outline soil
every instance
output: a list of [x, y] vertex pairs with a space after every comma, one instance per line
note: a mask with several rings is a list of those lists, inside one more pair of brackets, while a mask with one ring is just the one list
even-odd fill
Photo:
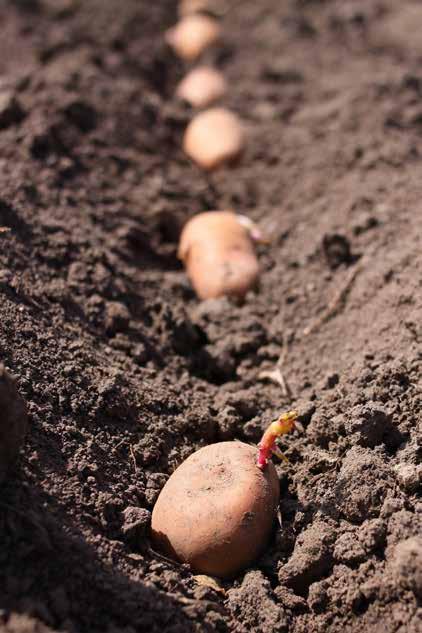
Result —
[[[83, 632], [358, 632], [416, 633], [422, 631], [422, 474], [421, 470], [422, 260], [421, 160], [422, 152], [422, 7], [417, 0], [250, 0], [226, 2], [224, 45], [204, 56], [224, 71], [231, 89], [225, 103], [243, 118], [249, 131], [249, 145], [240, 165], [205, 176], [182, 155], [180, 138], [192, 112], [172, 96], [185, 68], [163, 44], [162, 33], [176, 21], [176, 0], [0, 0], [0, 225], [11, 230], [0, 234], [0, 360], [15, 377], [28, 408], [29, 430], [18, 464], [2, 485], [0, 501], [0, 628], [8, 633]], [[287, 436], [282, 444], [291, 464], [279, 464], [282, 524], [262, 558], [236, 580], [219, 584], [155, 554], [149, 539], [150, 510], [169, 475], [192, 451], [218, 440], [257, 442], [263, 429], [282, 409], [298, 408], [305, 431]], [[196, 212], [229, 206], [254, 219], [271, 234], [271, 245], [260, 248], [261, 287], [240, 306], [223, 299], [199, 303], [175, 254], [181, 227]], [[279, 384], [261, 376], [279, 362], [284, 378]]]

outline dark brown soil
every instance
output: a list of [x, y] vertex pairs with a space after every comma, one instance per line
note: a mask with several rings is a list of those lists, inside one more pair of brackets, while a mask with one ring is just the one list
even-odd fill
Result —
[[[210, 55], [227, 75], [231, 89], [227, 102], [247, 122], [251, 142], [240, 166], [205, 177], [182, 156], [180, 138], [191, 112], [171, 97], [184, 68], [162, 44], [162, 32], [176, 20], [176, 0], [0, 0], [0, 225], [12, 229], [0, 235], [0, 359], [15, 376], [28, 405], [29, 433], [18, 465], [2, 486], [0, 501], [0, 620], [7, 633], [62, 631], [67, 633], [224, 631], [269, 633], [360, 632], [415, 633], [422, 630], [421, 373], [422, 357], [422, 5], [416, 0], [247, 0], [236, 2], [224, 18], [225, 44]], [[169, 473], [196, 448], [223, 438], [257, 442], [263, 428], [282, 410], [295, 407], [300, 411], [306, 434], [294, 433], [283, 442], [291, 465], [280, 464], [282, 523], [264, 557], [236, 581], [217, 586], [160, 557], [151, 550], [148, 536], [150, 511]], [[273, 239], [260, 255], [263, 271], [260, 290], [239, 307], [224, 300], [198, 303], [175, 256], [181, 224], [195, 212], [229, 206], [261, 222]], [[259, 374], [274, 368], [279, 356], [292, 395]]]

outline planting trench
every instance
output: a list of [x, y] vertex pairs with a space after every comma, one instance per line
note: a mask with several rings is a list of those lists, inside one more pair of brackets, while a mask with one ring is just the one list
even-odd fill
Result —
[[[418, 2], [385, 0], [268, 0], [235, 2], [223, 17], [224, 43], [204, 56], [223, 71], [231, 87], [224, 102], [246, 122], [249, 142], [240, 165], [205, 175], [186, 159], [180, 142], [192, 112], [172, 96], [186, 69], [163, 43], [162, 33], [177, 20], [175, 1], [113, 0], [2, 0], [0, 7], [0, 225], [12, 229], [0, 235], [0, 360], [14, 373], [29, 410], [29, 432], [19, 463], [0, 490], [0, 623], [5, 632], [218, 631], [254, 632], [378, 631], [413, 633], [422, 630], [421, 375], [422, 354], [421, 235], [422, 8]], [[278, 412], [298, 408], [306, 433], [287, 436], [282, 443], [291, 464], [279, 464], [282, 523], [260, 561], [233, 581], [217, 584], [163, 558], [151, 549], [148, 536], [150, 511], [169, 474], [193, 451], [215, 441], [237, 438], [254, 444]], [[239, 306], [224, 299], [199, 303], [176, 256], [180, 230], [187, 219], [199, 211], [230, 207], [253, 218], [271, 235], [271, 244], [259, 250], [262, 272], [259, 290]]]

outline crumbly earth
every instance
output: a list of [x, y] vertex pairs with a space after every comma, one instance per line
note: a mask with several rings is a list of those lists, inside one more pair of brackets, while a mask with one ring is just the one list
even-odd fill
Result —
[[[422, 630], [421, 374], [422, 358], [422, 39], [422, 7], [418, 0], [248, 0], [223, 2], [224, 44], [205, 56], [224, 72], [231, 88], [225, 104], [241, 115], [249, 131], [249, 145], [240, 165], [206, 177], [181, 154], [181, 136], [192, 112], [171, 96], [185, 69], [163, 45], [162, 34], [176, 19], [176, 0], [0, 0], [0, 225], [11, 230], [0, 234], [0, 360], [13, 373], [28, 404], [29, 430], [19, 462], [0, 491], [0, 627], [8, 633], [263, 632], [417, 633]], [[167, 477], [184, 458], [207, 443], [234, 438], [253, 443], [278, 412], [297, 407], [305, 430], [282, 440], [291, 464], [280, 464], [282, 523], [264, 556], [235, 581], [219, 585], [157, 555], [148, 538], [151, 509]], [[260, 252], [262, 286], [239, 306], [223, 300], [198, 303], [176, 257], [178, 236], [185, 220], [198, 211], [232, 207], [260, 222], [272, 239]], [[288, 388], [261, 376], [279, 361]]]

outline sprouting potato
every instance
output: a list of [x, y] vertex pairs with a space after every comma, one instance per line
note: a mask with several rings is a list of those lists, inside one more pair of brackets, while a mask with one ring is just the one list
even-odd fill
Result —
[[183, 142], [183, 149], [188, 156], [204, 170], [213, 170], [224, 164], [232, 162], [239, 157], [245, 147], [245, 133], [242, 125], [237, 115], [224, 108], [216, 107], [207, 110], [196, 115], [186, 129]]
[[288, 462], [277, 446], [278, 438], [300, 426], [297, 420], [297, 411], [288, 411], [270, 424], [264, 433], [258, 447], [236, 441], [218, 443], [204, 447], [192, 455], [179, 466], [166, 483], [160, 494], [153, 510], [151, 527], [153, 543], [169, 557], [189, 564], [194, 572], [223, 578], [233, 576], [253, 562], [265, 547], [271, 532], [279, 502], [280, 492], [278, 476], [270, 458], [274, 454]]
[[219, 22], [215, 19], [209, 16], [201, 14], [192, 14], [184, 17], [173, 27], [168, 30], [165, 35], [165, 39], [179, 57], [187, 61], [194, 61], [209, 47], [218, 41], [221, 34], [221, 28]]
[[270, 535], [279, 501], [279, 481], [272, 462], [263, 471], [257, 466], [257, 448], [240, 442], [221, 442], [201, 449], [189, 457], [172, 475], [162, 490], [152, 513], [152, 535], [154, 544], [166, 555], [190, 565], [194, 572], [225, 578], [232, 576], [253, 562], [264, 548]]
[[226, 91], [227, 86], [224, 78], [222, 74], [214, 68], [205, 66], [201, 66], [194, 69], [181, 81], [177, 89], [177, 95], [194, 107], [199, 108], [207, 107], [222, 97]]
[[205, 299], [228, 296], [243, 298], [248, 291], [256, 285], [259, 274], [259, 264], [255, 251], [253, 241], [260, 241], [262, 238], [258, 228], [253, 222], [244, 216], [238, 215], [231, 211], [214, 211], [198, 214], [188, 221], [182, 232], [179, 244], [178, 256], [184, 262], [188, 275], [197, 294], [201, 299]]

